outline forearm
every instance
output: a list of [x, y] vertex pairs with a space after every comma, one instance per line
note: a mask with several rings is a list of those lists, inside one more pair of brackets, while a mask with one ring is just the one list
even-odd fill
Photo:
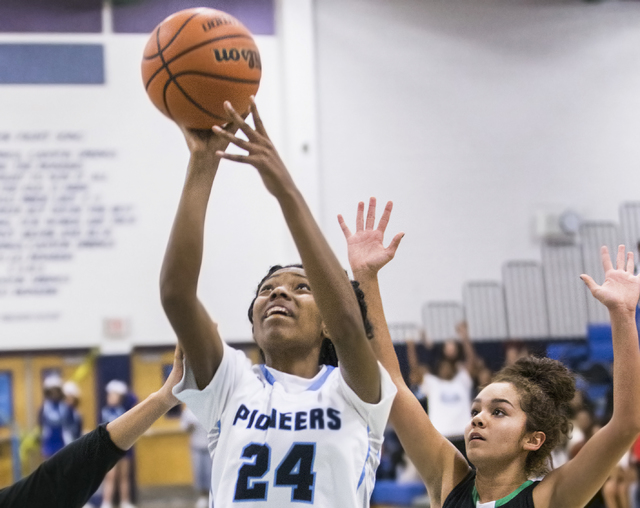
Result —
[[223, 354], [223, 348], [216, 326], [197, 297], [198, 280], [202, 261], [204, 228], [207, 206], [219, 159], [211, 154], [196, 152], [191, 157], [184, 187], [164, 259], [161, 274], [161, 299], [164, 310], [192, 367], [197, 384], [201, 388], [207, 385], [215, 373]]
[[152, 424], [165, 414], [175, 404], [160, 396], [157, 392], [152, 394], [143, 401], [127, 412], [107, 425], [107, 430], [113, 443], [120, 449], [125, 450], [131, 448], [136, 441], [150, 428]]
[[614, 354], [613, 379], [614, 414], [612, 420], [620, 421], [631, 434], [637, 434], [640, 430], [640, 353], [638, 343], [638, 334], [635, 321], [635, 310], [610, 311], [612, 330], [612, 337]]
[[379, 368], [374, 354], [368, 342], [357, 298], [346, 274], [324, 237], [303, 198], [292, 183], [284, 188], [285, 192], [276, 194], [292, 236], [297, 247], [314, 297], [339, 359], [341, 372], [347, 384], [366, 403], [376, 403], [380, 401], [381, 389]]
[[315, 299], [319, 309], [337, 347], [339, 341], [359, 337], [366, 340], [364, 327], [356, 297], [346, 274], [322, 233], [302, 196], [292, 182], [284, 188], [277, 196], [284, 216], [299, 253]]
[[161, 293], [165, 307], [188, 296], [195, 298], [202, 259], [205, 217], [210, 193], [219, 162], [219, 158], [205, 153], [194, 153], [191, 157], [181, 197], [163, 262], [161, 274]]
[[365, 301], [367, 305], [368, 316], [374, 331], [374, 337], [370, 342], [376, 357], [389, 373], [396, 385], [405, 384], [389, 331], [384, 311], [377, 275], [364, 271], [354, 271], [354, 279], [358, 281], [365, 295]]

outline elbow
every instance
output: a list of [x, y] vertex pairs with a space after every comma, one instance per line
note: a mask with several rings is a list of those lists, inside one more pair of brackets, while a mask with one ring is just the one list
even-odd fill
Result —
[[636, 437], [640, 434], [640, 414], [637, 414], [629, 423], [629, 434], [635, 438]]
[[634, 441], [639, 434], [640, 436], [640, 411], [635, 410], [630, 414], [624, 415], [614, 412], [610, 421], [610, 425], [615, 425], [616, 429], [616, 435], [623, 439]]
[[160, 296], [162, 307], [168, 315], [185, 304], [192, 292], [187, 289], [184, 283], [181, 283], [176, 277], [168, 276], [164, 272], [161, 276], [160, 285]]
[[179, 292], [176, 287], [168, 277], [162, 276], [160, 282], [160, 293], [161, 303], [165, 311], [175, 305]]

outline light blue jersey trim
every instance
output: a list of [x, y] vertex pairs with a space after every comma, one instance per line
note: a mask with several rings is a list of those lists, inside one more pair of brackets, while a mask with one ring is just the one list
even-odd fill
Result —
[[[357, 490], [360, 487], [363, 481], [365, 476], [366, 468], [371, 449], [370, 439], [369, 442], [367, 453], [364, 463], [362, 471], [357, 485]], [[367, 434], [369, 437], [370, 430], [369, 425], [367, 428]]]
[[[304, 391], [316, 391], [320, 389], [326, 381], [331, 373], [335, 368], [334, 366], [326, 366], [325, 373]], [[270, 385], [275, 385], [273, 384], [277, 381], [264, 364], [260, 364], [259, 366], [266, 380]]]
[[274, 385], [275, 381], [275, 380], [274, 376], [270, 373], [264, 364], [260, 364], [259, 366], [266, 380], [270, 385]]
[[308, 387], [306, 391], [316, 391], [321, 388], [323, 384], [324, 384], [328, 377], [335, 368], [334, 366], [325, 366], [327, 367], [325, 373], [317, 380], [311, 385]]

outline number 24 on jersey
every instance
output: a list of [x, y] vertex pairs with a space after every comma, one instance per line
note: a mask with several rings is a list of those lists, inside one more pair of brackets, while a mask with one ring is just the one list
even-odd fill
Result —
[[[313, 466], [315, 455], [315, 443], [294, 443], [285, 457], [276, 468], [274, 482], [275, 487], [288, 487], [292, 489], [291, 501], [313, 503], [313, 493], [315, 477]], [[243, 449], [241, 457], [249, 460], [239, 469], [234, 498], [235, 501], [262, 500], [267, 501], [269, 481], [256, 481], [265, 476], [269, 470], [271, 458], [271, 448], [266, 444], [251, 443]]]

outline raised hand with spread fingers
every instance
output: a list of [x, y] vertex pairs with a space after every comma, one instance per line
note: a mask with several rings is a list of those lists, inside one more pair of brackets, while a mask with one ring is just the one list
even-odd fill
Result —
[[342, 215], [338, 215], [338, 220], [346, 239], [347, 243], [349, 262], [356, 280], [370, 276], [375, 276], [380, 269], [393, 259], [404, 233], [399, 233], [394, 236], [388, 247], [384, 247], [384, 234], [394, 205], [390, 200], [386, 205], [377, 227], [375, 228], [376, 198], [370, 197], [366, 220], [364, 220], [364, 202], [359, 202], [356, 219], [356, 231], [352, 234]]
[[387, 203], [377, 227], [375, 221], [376, 199], [371, 197], [365, 222], [364, 215], [364, 203], [359, 202], [356, 217], [356, 232], [352, 233], [340, 214], [338, 219], [347, 243], [349, 261], [355, 278], [360, 284], [364, 292], [370, 319], [374, 328], [374, 337], [371, 343], [376, 356], [391, 376], [398, 390], [390, 416], [390, 420], [406, 452], [426, 484], [433, 507], [440, 507], [448, 494], [469, 472], [468, 463], [454, 445], [435, 429], [420, 403], [405, 383], [391, 339], [385, 317], [377, 275], [379, 270], [394, 258], [397, 249], [404, 234], [400, 232], [394, 236], [388, 247], [384, 247], [384, 234], [390, 219], [393, 203]]

